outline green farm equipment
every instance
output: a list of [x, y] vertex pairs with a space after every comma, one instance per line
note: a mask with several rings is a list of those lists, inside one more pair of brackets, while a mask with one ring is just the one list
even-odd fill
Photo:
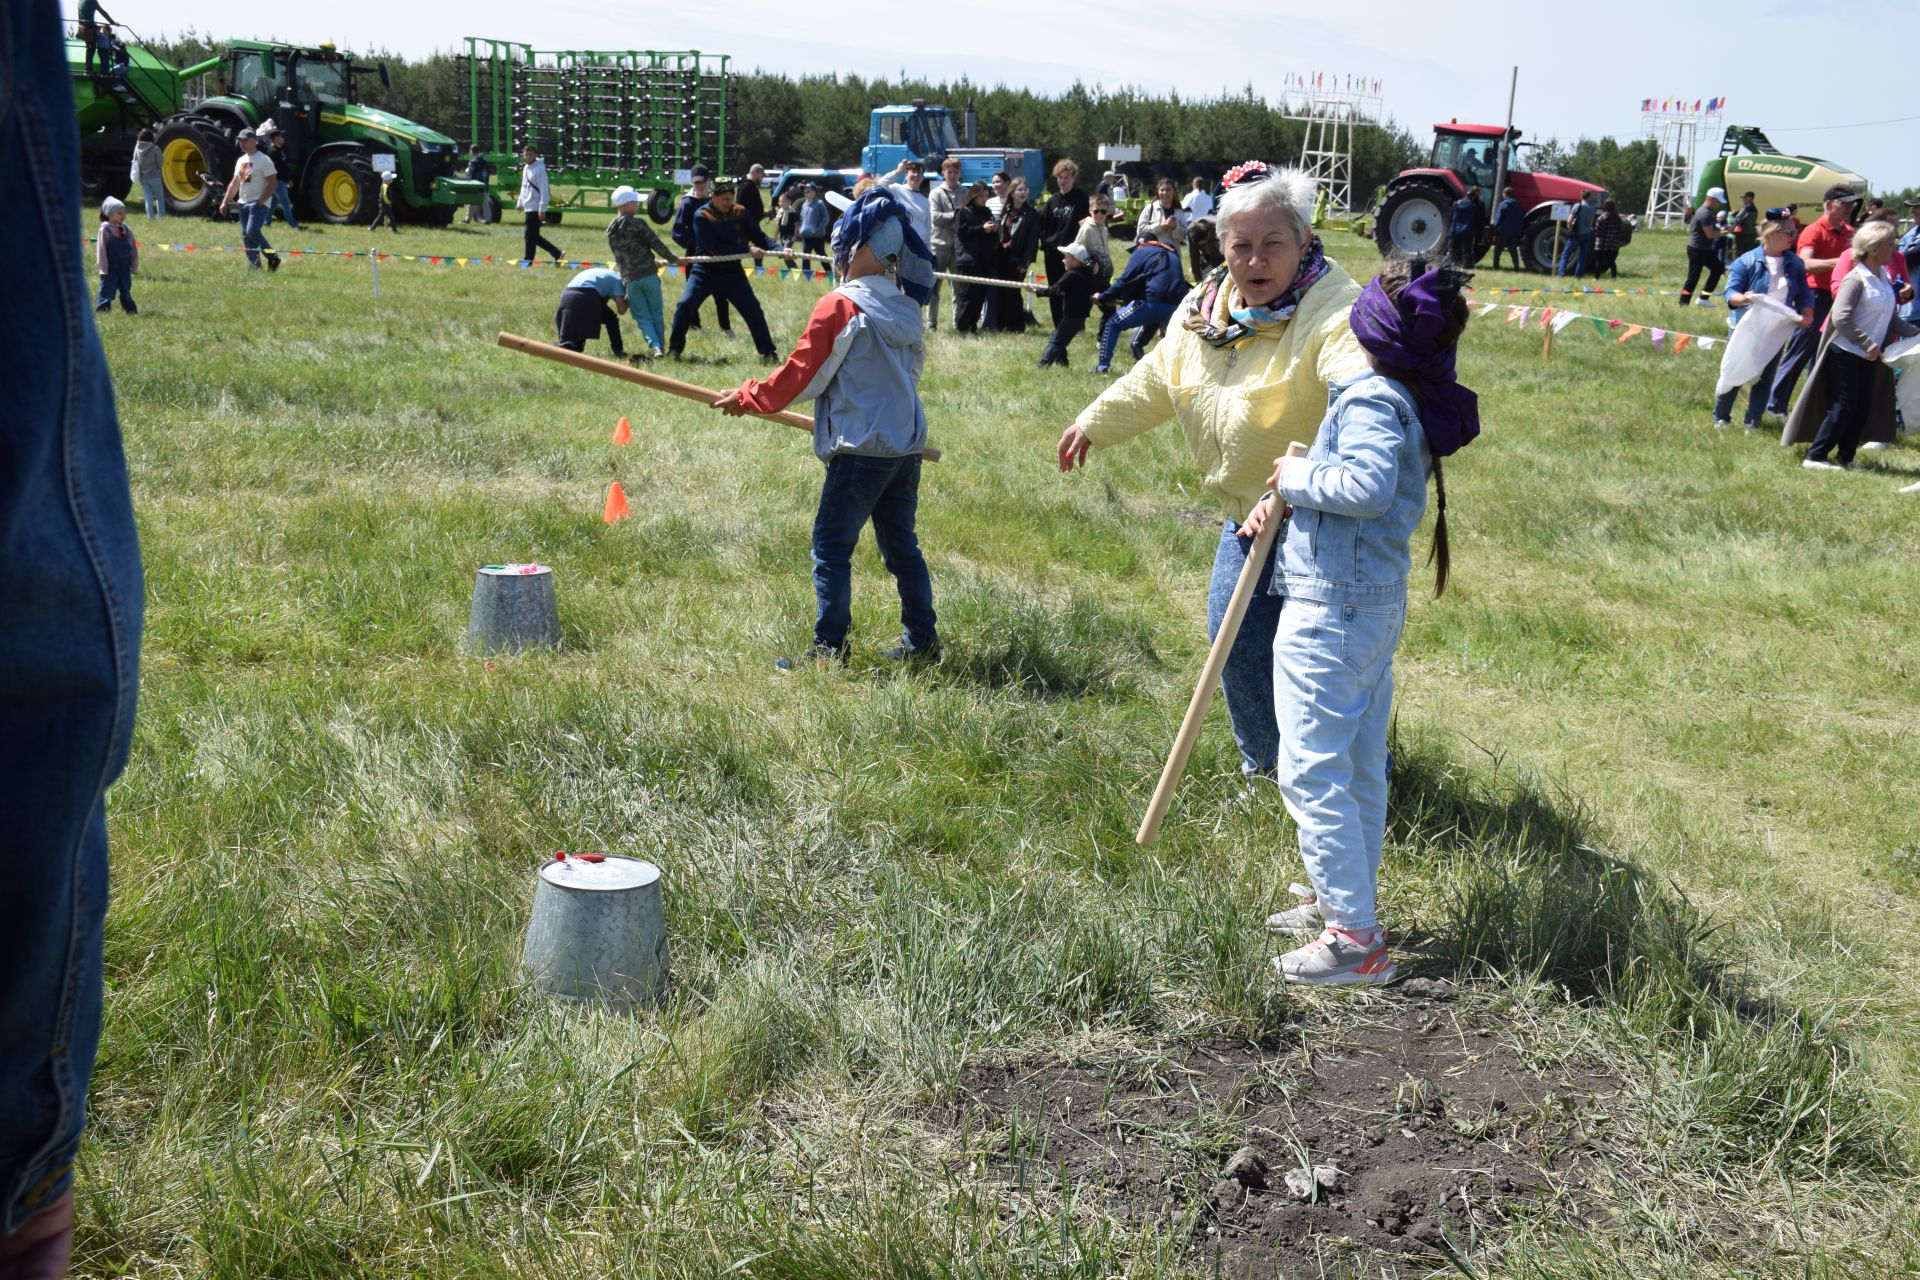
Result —
[[1696, 202], [1703, 201], [1707, 190], [1721, 186], [1735, 203], [1748, 191], [1754, 192], [1756, 208], [1793, 207], [1802, 223], [1809, 223], [1821, 215], [1825, 191], [1835, 184], [1849, 184], [1862, 199], [1870, 187], [1865, 177], [1834, 163], [1814, 157], [1786, 155], [1773, 145], [1761, 129], [1751, 126], [1728, 126], [1725, 132], [1720, 155], [1709, 160], [1702, 170], [1695, 196]]
[[178, 70], [141, 47], [132, 33], [120, 26], [111, 27], [116, 43], [124, 47], [123, 63], [105, 54], [88, 58], [88, 40], [70, 23], [66, 51], [76, 102], [81, 149], [82, 195], [94, 202], [109, 196], [125, 197], [131, 190], [130, 161], [139, 130], [157, 125], [181, 110], [187, 86], [194, 78], [221, 65], [217, 57]]
[[693, 164], [703, 164], [716, 174], [732, 172], [738, 159], [729, 149], [727, 121], [732, 82], [729, 57], [691, 51], [544, 51], [519, 43], [468, 36], [465, 53], [456, 57], [456, 84], [465, 86], [461, 130], [503, 174], [520, 169], [520, 148], [533, 144], [544, 162], [554, 195], [549, 220], [558, 221], [560, 209], [605, 208], [613, 188], [629, 184], [642, 191], [649, 216], [660, 224], [671, 220], [676, 194]]
[[481, 201], [486, 185], [455, 174], [459, 148], [453, 139], [432, 129], [355, 101], [355, 77], [372, 73], [388, 84], [386, 66], [356, 67], [352, 57], [327, 44], [311, 47], [253, 41], [230, 41], [223, 59], [222, 91], [160, 122], [156, 129], [162, 154], [162, 177], [170, 213], [208, 213], [238, 156], [237, 132], [271, 122], [286, 134], [287, 172], [280, 177], [310, 214], [333, 224], [370, 224], [379, 205], [382, 171], [396, 174], [390, 197], [399, 215], [432, 225], [447, 226], [457, 208]]

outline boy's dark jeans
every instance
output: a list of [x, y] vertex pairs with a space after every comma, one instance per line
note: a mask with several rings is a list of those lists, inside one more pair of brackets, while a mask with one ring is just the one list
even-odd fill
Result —
[[1830, 406], [1806, 455], [1809, 460], [1826, 460], [1832, 453], [1841, 465], [1852, 463], [1870, 404], [1877, 369], [1876, 364], [1831, 344], [1823, 357], [1827, 367], [1827, 385]]
[[877, 457], [843, 454], [829, 459], [813, 532], [813, 577], [818, 601], [814, 643], [837, 651], [846, 647], [851, 607], [851, 557], [862, 528], [871, 520], [883, 562], [896, 581], [900, 597], [904, 645], [915, 652], [932, 648], [938, 641], [930, 578], [915, 532], [921, 457]]
[[1055, 329], [1054, 329], [1039, 361], [1042, 366], [1058, 363], [1066, 365], [1068, 357], [1068, 345], [1084, 330], [1087, 314], [1076, 315], [1063, 311]]

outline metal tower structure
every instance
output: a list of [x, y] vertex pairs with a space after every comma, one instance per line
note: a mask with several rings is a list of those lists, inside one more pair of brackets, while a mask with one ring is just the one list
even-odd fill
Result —
[[1642, 136], [1656, 139], [1658, 154], [1646, 217], [1647, 223], [1667, 227], [1682, 221], [1688, 208], [1693, 204], [1693, 178], [1701, 135], [1717, 138], [1721, 123], [1720, 98], [1687, 103], [1670, 99], [1643, 101]]
[[1345, 216], [1354, 208], [1352, 184], [1354, 131], [1357, 126], [1378, 124], [1383, 108], [1376, 81], [1353, 76], [1336, 81], [1335, 76], [1315, 77], [1305, 85], [1287, 89], [1280, 100], [1283, 118], [1301, 121], [1305, 127], [1299, 165], [1326, 195], [1329, 208]]

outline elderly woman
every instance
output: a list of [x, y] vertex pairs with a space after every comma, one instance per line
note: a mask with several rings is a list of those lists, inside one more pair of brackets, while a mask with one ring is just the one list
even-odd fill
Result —
[[1885, 222], [1868, 221], [1854, 233], [1851, 246], [1855, 265], [1834, 289], [1832, 307], [1810, 379], [1792, 410], [1782, 436], [1783, 446], [1812, 440], [1802, 465], [1815, 469], [1848, 469], [1861, 442], [1891, 442], [1894, 432], [1894, 382], [1881, 356], [1891, 341], [1920, 332], [1896, 313], [1896, 288], [1886, 269], [1895, 249], [1896, 229]]
[[[1275, 460], [1292, 440], [1312, 441], [1327, 408], [1328, 385], [1367, 371], [1370, 367], [1349, 326], [1349, 312], [1360, 288], [1324, 251], [1311, 226], [1316, 183], [1297, 169], [1272, 170], [1254, 161], [1230, 171], [1215, 215], [1225, 259], [1176, 310], [1166, 339], [1079, 415], [1058, 441], [1057, 458], [1063, 472], [1084, 464], [1090, 448], [1113, 446], [1171, 419], [1177, 420], [1225, 516], [1212, 573], [1208, 607], [1208, 636], [1215, 634], [1246, 560], [1250, 540], [1240, 536], [1241, 525], [1264, 494]], [[1275, 776], [1279, 742], [1272, 672], [1272, 651], [1282, 598], [1268, 594], [1273, 565], [1262, 565], [1250, 606], [1227, 662], [1222, 682], [1245, 776]]]

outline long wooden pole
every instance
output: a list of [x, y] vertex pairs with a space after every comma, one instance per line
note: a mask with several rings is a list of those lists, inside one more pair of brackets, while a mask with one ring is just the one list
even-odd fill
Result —
[[[1157, 837], [1175, 789], [1183, 773], [1251, 599], [1254, 585], [1284, 521], [1274, 512], [1254, 540], [1226, 610], [1136, 838], [1140, 847], [1150, 846]], [[1307, 445], [1297, 441], [1288, 444], [1287, 456], [1301, 456], [1307, 452]]]
[[[500, 332], [497, 339], [498, 345], [507, 349], [608, 376], [711, 406], [721, 393], [663, 375], [652, 373], [615, 361], [587, 355], [507, 332]], [[754, 413], [748, 415], [794, 427], [812, 433], [814, 425], [811, 419], [793, 412], [781, 411], [772, 413]], [[927, 462], [939, 461], [942, 455], [938, 449], [924, 446], [920, 454]]]

